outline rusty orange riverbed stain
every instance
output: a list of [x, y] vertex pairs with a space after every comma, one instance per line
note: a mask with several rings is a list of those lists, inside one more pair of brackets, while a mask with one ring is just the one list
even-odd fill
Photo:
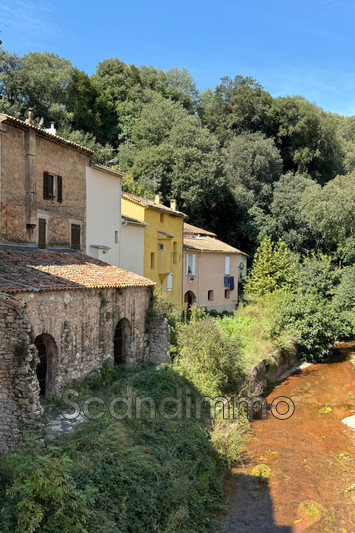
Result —
[[[236, 506], [242, 498], [238, 498], [238, 491], [243, 490], [237, 479], [250, 474], [252, 468], [261, 463], [268, 465], [271, 469], [268, 487], [276, 532], [282, 526], [288, 526], [285, 530], [295, 533], [307, 532], [332, 533], [355, 533], [355, 491], [344, 492], [355, 482], [355, 431], [342, 423], [342, 419], [355, 413], [355, 371], [351, 358], [355, 356], [355, 343], [344, 343], [338, 347], [347, 357], [345, 361], [312, 365], [300, 373], [289, 377], [281, 386], [276, 388], [267, 398], [268, 405], [278, 396], [287, 396], [292, 399], [295, 405], [295, 411], [292, 417], [286, 420], [278, 420], [269, 413], [268, 420], [256, 420], [253, 424], [254, 434], [233, 472], [236, 481], [230, 506]], [[311, 519], [302, 512], [301, 503], [312, 504], [319, 510], [319, 514]], [[333, 411], [326, 413], [319, 413], [323, 406], [330, 406]], [[239, 531], [231, 527], [229, 531]], [[251, 523], [250, 532], [254, 531]]]

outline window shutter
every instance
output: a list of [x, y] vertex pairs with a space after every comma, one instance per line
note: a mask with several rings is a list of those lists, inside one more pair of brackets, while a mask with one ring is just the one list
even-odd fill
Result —
[[196, 274], [195, 269], [195, 261], [196, 257], [195, 254], [192, 254], [192, 264], [191, 269], [192, 275], [195, 275]]
[[57, 201], [60, 203], [62, 203], [62, 176], [57, 175]]
[[46, 200], [50, 199], [49, 194], [49, 173], [46, 171], [44, 171], [43, 176], [43, 199], [47, 199]]
[[71, 227], [71, 248], [74, 249], [80, 249], [80, 248], [81, 226], [78, 224], [72, 224]]
[[38, 248], [42, 249], [46, 248], [46, 219], [39, 218], [38, 223]]
[[173, 281], [173, 277], [172, 273], [169, 273], [167, 279], [167, 291], [172, 291], [173, 286], [172, 285]]
[[189, 268], [190, 258], [190, 254], [186, 254], [186, 275], [190, 274], [189, 273]]

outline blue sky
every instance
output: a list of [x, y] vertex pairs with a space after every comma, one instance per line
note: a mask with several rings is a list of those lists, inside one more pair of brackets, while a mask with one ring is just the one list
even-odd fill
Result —
[[0, 0], [0, 36], [4, 49], [21, 55], [30, 51], [52, 51], [70, 60], [74, 65], [90, 74], [94, 72], [98, 62], [109, 57], [118, 57], [125, 62], [166, 69], [173, 66], [188, 67], [199, 89], [214, 88], [223, 76], [233, 77], [238, 74], [254, 76], [273, 96], [300, 94], [329, 111], [355, 116], [355, 0], [236, 0], [206, 1], [115, 0], [88, 1], [78, 0], [47, 1], [43, 0]]

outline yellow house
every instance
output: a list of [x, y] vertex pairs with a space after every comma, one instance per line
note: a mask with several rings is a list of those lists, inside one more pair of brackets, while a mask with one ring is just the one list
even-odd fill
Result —
[[[158, 285], [167, 302], [177, 305], [182, 307], [183, 275], [183, 226], [185, 215], [176, 210], [176, 202], [171, 199], [170, 208], [160, 204], [158, 194], [154, 201], [150, 200], [127, 193], [122, 193], [122, 215], [132, 218], [145, 223], [144, 230], [144, 248], [143, 275], [155, 281]], [[132, 246], [136, 245], [132, 241]]]

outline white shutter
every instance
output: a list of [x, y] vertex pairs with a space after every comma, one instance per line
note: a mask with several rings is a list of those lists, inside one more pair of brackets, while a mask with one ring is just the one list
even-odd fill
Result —
[[225, 257], [225, 275], [229, 275], [230, 273], [230, 257], [226, 256], [228, 257]]
[[194, 254], [192, 254], [192, 260], [191, 269], [192, 275], [195, 275], [196, 274], [195, 267], [196, 263], [195, 258], [196, 260], [196, 255]]
[[172, 282], [173, 284], [173, 277], [172, 273], [169, 273], [167, 279], [167, 291], [172, 291], [173, 287]]

